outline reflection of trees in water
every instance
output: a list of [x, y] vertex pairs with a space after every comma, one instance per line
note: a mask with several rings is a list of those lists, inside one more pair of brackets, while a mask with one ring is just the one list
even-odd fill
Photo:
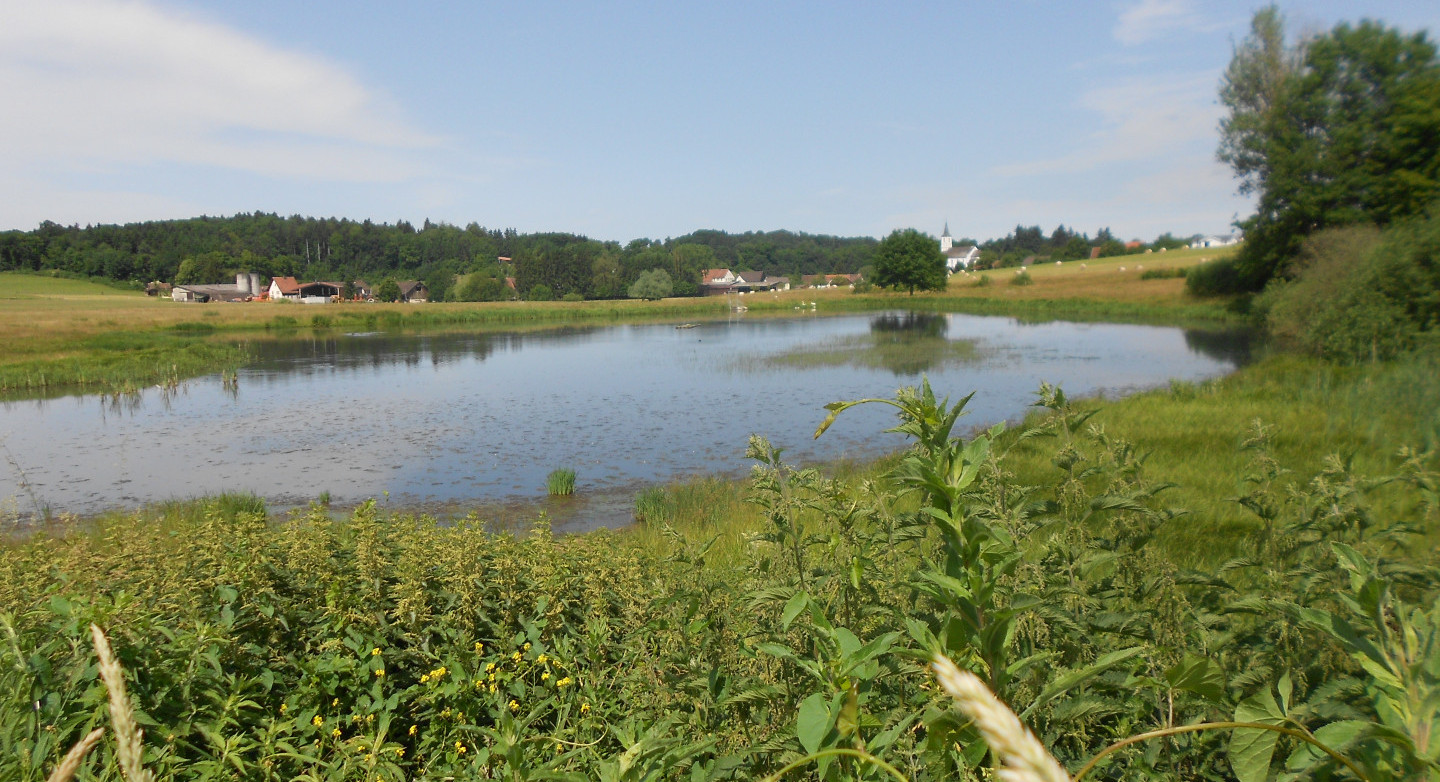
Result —
[[907, 312], [882, 314], [872, 318], [870, 324], [872, 345], [863, 351], [856, 363], [885, 369], [898, 376], [916, 376], [951, 362], [970, 357], [973, 346], [968, 343], [955, 343], [946, 338], [949, 322], [942, 314]]
[[916, 338], [943, 338], [948, 330], [948, 322], [943, 315], [932, 313], [907, 312], [882, 314], [871, 319], [870, 326], [873, 335], [891, 335], [901, 338], [909, 337]]
[[505, 332], [490, 333], [345, 336], [341, 335], [291, 339], [262, 343], [254, 347], [258, 359], [248, 368], [283, 372], [306, 373], [321, 369], [328, 371], [342, 371], [398, 365], [413, 367], [426, 363], [439, 366], [469, 359], [483, 361], [499, 350], [518, 350], [528, 343], [565, 341], [587, 338], [598, 331], [599, 327], [568, 327], [528, 333]]
[[1257, 343], [1257, 334], [1250, 330], [1207, 331], [1186, 329], [1183, 333], [1187, 348], [1192, 352], [1220, 361], [1231, 363], [1238, 367], [1251, 363]]

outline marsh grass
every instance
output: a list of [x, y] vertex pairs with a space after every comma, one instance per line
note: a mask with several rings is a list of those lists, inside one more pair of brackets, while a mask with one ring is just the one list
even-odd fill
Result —
[[576, 474], [574, 470], [569, 468], [558, 468], [547, 474], [547, 493], [551, 496], [569, 496], [573, 494], [575, 489]]

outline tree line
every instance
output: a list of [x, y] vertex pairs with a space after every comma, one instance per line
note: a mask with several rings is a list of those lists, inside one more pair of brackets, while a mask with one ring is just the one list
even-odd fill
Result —
[[[375, 286], [387, 278], [424, 280], [434, 300], [496, 300], [517, 294], [530, 298], [617, 298], [626, 296], [643, 274], [663, 270], [672, 282], [672, 296], [696, 295], [704, 269], [760, 270], [798, 282], [803, 275], [871, 272], [879, 242], [872, 237], [842, 237], [786, 231], [732, 233], [708, 229], [661, 240], [639, 238], [624, 244], [563, 232], [528, 233], [470, 224], [464, 227], [426, 220], [419, 228], [404, 220], [393, 223], [255, 213], [223, 217], [203, 217], [116, 225], [65, 226], [48, 221], [33, 230], [0, 232], [0, 270], [45, 271], [138, 284], [157, 280], [177, 283], [224, 283], [237, 271], [339, 281], [363, 279]], [[1018, 226], [1010, 235], [981, 244], [985, 265], [1016, 265], [1026, 256], [1087, 257], [1091, 247], [1102, 247], [1102, 254], [1119, 254], [1127, 250], [1104, 228], [1093, 238], [1060, 226], [1046, 236], [1038, 226]], [[1176, 247], [1185, 243], [1166, 234], [1157, 241]]]

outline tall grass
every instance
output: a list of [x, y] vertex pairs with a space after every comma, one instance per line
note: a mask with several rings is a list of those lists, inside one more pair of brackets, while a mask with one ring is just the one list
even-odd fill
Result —
[[569, 468], [558, 468], [547, 474], [547, 493], [552, 496], [568, 496], [573, 494], [575, 489], [576, 474], [574, 470]]

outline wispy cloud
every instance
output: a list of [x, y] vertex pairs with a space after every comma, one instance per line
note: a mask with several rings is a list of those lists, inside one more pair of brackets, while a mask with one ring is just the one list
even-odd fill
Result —
[[1079, 107], [1100, 114], [1102, 128], [1083, 139], [1077, 150], [1059, 157], [996, 167], [992, 172], [1002, 177], [1081, 173], [1122, 162], [1153, 160], [1160, 162], [1170, 153], [1201, 139], [1213, 137], [1220, 112], [1214, 101], [1215, 78], [1212, 73], [1180, 77], [1162, 75], [1127, 79], [1117, 83], [1088, 90], [1079, 98]]
[[0, 102], [12, 108], [0, 125], [0, 171], [113, 171], [127, 167], [170, 163], [195, 164], [270, 176], [345, 182], [395, 182], [418, 175], [420, 153], [440, 140], [408, 124], [392, 101], [366, 86], [343, 66], [311, 55], [282, 49], [236, 30], [149, 3], [120, 0], [49, 0], [43, 3], [14, 3], [0, 13]]
[[1145, 43], [1177, 31], [1196, 27], [1201, 24], [1201, 17], [1194, 9], [1191, 0], [1141, 0], [1121, 12], [1113, 34], [1117, 41], [1125, 45], [1135, 45]]

